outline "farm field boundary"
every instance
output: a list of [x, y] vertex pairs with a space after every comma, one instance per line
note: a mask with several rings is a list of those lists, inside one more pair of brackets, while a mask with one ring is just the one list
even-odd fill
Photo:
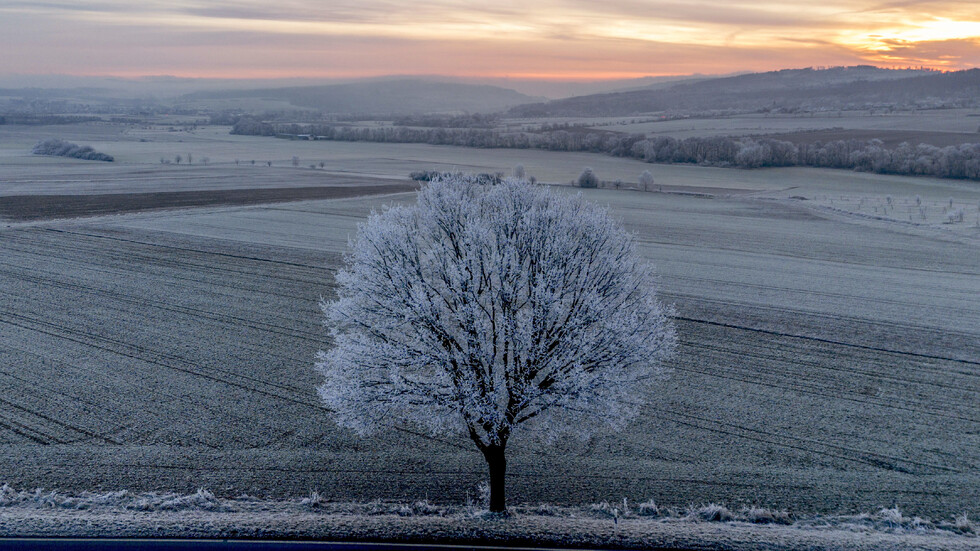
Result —
[[[52, 535], [85, 543], [84, 549], [116, 542], [125, 543], [121, 548], [143, 548], [151, 541], [183, 547], [278, 549], [276, 540], [288, 540], [289, 545], [313, 549], [412, 550], [418, 544], [453, 549], [513, 549], [536, 548], [647, 549], [651, 550], [724, 549], [731, 551], [844, 550], [870, 551], [904, 549], [957, 551], [978, 549], [973, 522], [965, 516], [938, 521], [906, 516], [897, 508], [850, 515], [796, 517], [786, 512], [751, 507], [733, 511], [716, 504], [666, 510], [653, 503], [606, 502], [578, 507], [558, 507], [548, 504], [513, 506], [509, 518], [490, 516], [477, 504], [443, 507], [422, 500], [414, 503], [383, 502], [351, 503], [322, 501], [316, 493], [302, 499], [272, 501], [250, 498], [220, 499], [204, 489], [190, 495], [127, 492], [87, 493], [75, 496], [51, 492], [17, 492], [4, 485], [4, 515], [0, 521], [0, 538], [36, 538], [0, 540], [0, 545], [40, 543]], [[150, 538], [142, 540], [95, 540], [87, 538]]]
[[415, 184], [406, 182], [368, 185], [357, 187], [346, 186], [342, 187], [326, 186], [310, 187], [206, 190], [163, 192], [91, 194], [77, 195], [30, 195], [0, 197], [0, 217], [15, 221], [33, 221], [49, 219], [81, 217], [194, 207], [213, 206], [237, 206], [322, 199], [331, 199], [411, 191], [417, 188]]

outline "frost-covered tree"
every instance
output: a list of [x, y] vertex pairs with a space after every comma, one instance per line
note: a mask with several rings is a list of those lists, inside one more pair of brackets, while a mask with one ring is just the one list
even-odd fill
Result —
[[526, 180], [526, 172], [525, 167], [521, 164], [517, 164], [513, 169], [513, 177], [518, 180]]
[[649, 170], [644, 170], [641, 174], [639, 178], [639, 183], [643, 191], [649, 191], [649, 189], [654, 183], [654, 178], [652, 174]]
[[489, 467], [491, 511], [504, 511], [505, 447], [520, 426], [548, 437], [587, 436], [596, 428], [623, 429], [657, 385], [664, 360], [673, 353], [675, 335], [670, 313], [656, 298], [651, 267], [636, 256], [632, 237], [601, 208], [582, 199], [510, 179], [494, 185], [456, 174], [424, 185], [414, 206], [392, 206], [361, 224], [344, 269], [337, 274], [338, 300], [322, 304], [334, 347], [318, 353], [317, 370], [326, 378], [318, 392], [339, 423], [362, 434], [405, 420], [436, 434], [456, 431], [470, 438], [482, 453]]
[[82, 146], [56, 138], [39, 141], [32, 150], [32, 154], [43, 155], [60, 156], [79, 159], [112, 162], [114, 161], [113, 156], [95, 151], [91, 146]]

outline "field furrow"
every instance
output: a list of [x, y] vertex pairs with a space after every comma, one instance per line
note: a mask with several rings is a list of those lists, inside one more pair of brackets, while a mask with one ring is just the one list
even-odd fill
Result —
[[[638, 236], [639, 249], [657, 265], [663, 298], [676, 306], [680, 346], [671, 373], [626, 431], [581, 441], [542, 442], [526, 432], [515, 435], [509, 469], [515, 501], [577, 503], [628, 498], [677, 505], [714, 500], [733, 504], [754, 503], [801, 511], [867, 510], [897, 504], [912, 514], [980, 513], [975, 497], [980, 491], [980, 307], [975, 300], [980, 270], [968, 261], [975, 247], [852, 226], [771, 202], [596, 191]], [[484, 475], [482, 460], [469, 441], [456, 435], [427, 435], [405, 426], [363, 439], [335, 425], [316, 394], [315, 352], [329, 345], [317, 303], [321, 296], [330, 299], [345, 244], [367, 212], [385, 201], [375, 198], [144, 214], [102, 219], [48, 222], [0, 229], [0, 469], [14, 486], [74, 489], [194, 490], [202, 485], [222, 494], [301, 495], [315, 489], [331, 499], [355, 500], [421, 498], [464, 501]]]

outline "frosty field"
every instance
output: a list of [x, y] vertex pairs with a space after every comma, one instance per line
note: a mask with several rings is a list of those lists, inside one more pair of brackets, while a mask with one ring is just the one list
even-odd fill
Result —
[[[304, 143], [223, 135], [209, 131], [192, 135], [195, 157], [211, 156], [211, 166], [160, 165], [157, 157], [188, 151], [191, 142], [130, 140], [66, 135], [122, 159], [113, 164], [34, 158], [12, 145], [0, 152], [0, 202], [13, 196], [309, 188], [378, 191], [378, 185], [405, 185], [408, 171], [433, 167], [496, 172], [521, 162], [542, 180], [567, 181], [589, 164], [604, 178], [632, 179], [649, 167], [665, 193], [601, 190], [588, 192], [636, 232], [641, 251], [659, 268], [662, 296], [676, 306], [680, 346], [670, 378], [629, 430], [583, 443], [541, 443], [516, 435], [509, 453], [509, 493], [513, 502], [578, 505], [626, 498], [678, 506], [713, 501], [735, 506], [755, 504], [794, 511], [840, 513], [892, 507], [937, 519], [980, 514], [980, 240], [970, 218], [958, 225], [864, 212], [892, 195], [897, 205], [918, 195], [932, 207], [951, 198], [963, 208], [976, 207], [980, 191], [969, 183], [801, 169], [749, 171], [651, 165], [596, 155], [369, 144]], [[82, 218], [0, 223], [0, 466], [5, 482], [19, 488], [192, 492], [202, 486], [222, 496], [298, 497], [315, 490], [329, 499], [349, 501], [430, 499], [439, 502], [464, 502], [484, 476], [484, 462], [468, 439], [419, 435], [409, 428], [364, 439], [334, 426], [315, 393], [314, 353], [327, 344], [316, 301], [332, 294], [332, 277], [357, 222], [386, 202], [411, 200], [411, 193], [244, 206], [218, 206]], [[288, 167], [290, 155], [328, 162], [325, 170]], [[271, 168], [233, 163], [250, 157], [275, 160]], [[5, 144], [35, 140], [24, 129]]]

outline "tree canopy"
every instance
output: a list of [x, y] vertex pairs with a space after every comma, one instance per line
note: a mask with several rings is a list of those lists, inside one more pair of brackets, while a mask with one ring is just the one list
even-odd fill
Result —
[[394, 206], [373, 215], [360, 227], [345, 269], [337, 273], [338, 300], [322, 303], [334, 346], [318, 354], [317, 369], [326, 377], [318, 392], [341, 424], [364, 434], [404, 420], [435, 433], [456, 432], [469, 436], [485, 456], [491, 471], [491, 510], [503, 510], [503, 450], [518, 426], [536, 429], [553, 438], [569, 434], [584, 438], [595, 427], [620, 429], [633, 419], [663, 372], [662, 362], [673, 352], [675, 336], [669, 310], [656, 297], [651, 267], [636, 255], [632, 237], [602, 209], [580, 197], [510, 179], [494, 186], [456, 175], [424, 185], [414, 206]]

